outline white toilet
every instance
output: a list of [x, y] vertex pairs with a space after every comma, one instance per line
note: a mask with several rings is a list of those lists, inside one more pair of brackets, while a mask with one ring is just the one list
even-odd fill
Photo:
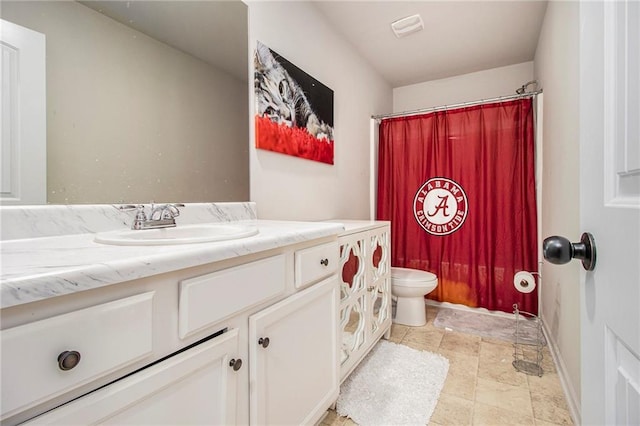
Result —
[[438, 286], [438, 281], [435, 274], [421, 270], [397, 267], [391, 267], [391, 291], [392, 295], [397, 297], [396, 314], [392, 322], [404, 325], [415, 326], [420, 326], [426, 324], [426, 317], [424, 296], [434, 290]]

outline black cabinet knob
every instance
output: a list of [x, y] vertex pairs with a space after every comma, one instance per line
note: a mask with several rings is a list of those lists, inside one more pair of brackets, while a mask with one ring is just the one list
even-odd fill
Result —
[[266, 348], [269, 346], [270, 342], [269, 338], [267, 337], [265, 338], [259, 338], [258, 343], [260, 345], [264, 348]]
[[231, 359], [229, 363], [229, 366], [232, 367], [234, 371], [238, 371], [242, 366], [242, 360], [240, 359]]
[[70, 370], [74, 368], [79, 364], [81, 357], [80, 353], [76, 351], [65, 351], [60, 353], [57, 359], [59, 368], [64, 371]]
[[328, 266], [329, 262], [329, 261], [326, 257], [325, 259], [321, 259], [320, 263], [322, 264], [320, 265]]

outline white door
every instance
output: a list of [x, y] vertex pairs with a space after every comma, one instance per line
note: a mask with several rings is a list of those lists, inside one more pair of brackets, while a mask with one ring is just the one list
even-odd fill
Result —
[[640, 424], [640, 1], [632, 0], [613, 2], [580, 2], [580, 128], [581, 228], [594, 234], [597, 248], [597, 263], [594, 271], [582, 273], [581, 308], [581, 410], [582, 424], [613, 425]]
[[0, 20], [0, 97], [1, 101], [0, 128], [0, 204], [46, 204], [46, 101], [45, 36], [39, 33], [4, 20]]

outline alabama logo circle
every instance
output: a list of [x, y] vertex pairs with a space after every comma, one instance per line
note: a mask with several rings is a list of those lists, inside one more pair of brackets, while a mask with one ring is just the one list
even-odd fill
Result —
[[457, 231], [462, 226], [466, 219], [468, 211], [468, 205], [466, 193], [458, 183], [448, 178], [437, 177], [427, 180], [418, 190], [414, 198], [413, 207], [414, 216], [419, 225], [429, 234], [437, 236], [442, 236], [451, 234]]

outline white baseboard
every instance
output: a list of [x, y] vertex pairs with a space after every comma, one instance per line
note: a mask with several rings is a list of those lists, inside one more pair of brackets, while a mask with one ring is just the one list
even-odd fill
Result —
[[567, 370], [563, 359], [559, 352], [557, 344], [549, 332], [545, 322], [541, 317], [541, 321], [543, 326], [543, 332], [547, 341], [555, 365], [558, 372], [559, 377], [573, 422], [577, 425], [581, 424], [581, 404], [577, 397], [575, 390], [570, 381], [567, 375]]

